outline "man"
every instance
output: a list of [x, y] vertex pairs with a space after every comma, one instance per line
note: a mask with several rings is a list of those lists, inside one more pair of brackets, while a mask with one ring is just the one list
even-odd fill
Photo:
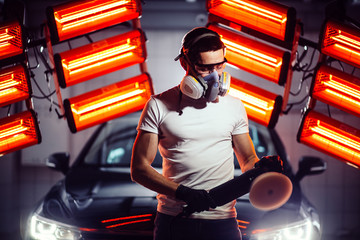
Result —
[[[195, 28], [184, 36], [182, 47], [180, 54], [176, 59], [180, 59], [181, 66], [186, 70], [186, 75], [180, 85], [151, 98], [144, 109], [138, 125], [138, 134], [134, 144], [131, 165], [131, 176], [134, 181], [158, 193], [158, 213], [156, 217], [154, 235], [154, 240], [189, 239], [199, 239], [240, 240], [241, 236], [236, 219], [235, 201], [217, 207], [207, 191], [233, 178], [234, 174], [233, 152], [235, 152], [241, 168], [243, 172], [253, 168], [254, 164], [258, 161], [253, 145], [248, 133], [248, 121], [242, 101], [225, 94], [230, 86], [223, 71], [226, 63], [225, 54], [225, 47], [217, 33], [206, 28]], [[163, 174], [159, 173], [150, 166], [159, 148], [163, 160]], [[182, 214], [185, 206], [188, 211], [186, 215]]]

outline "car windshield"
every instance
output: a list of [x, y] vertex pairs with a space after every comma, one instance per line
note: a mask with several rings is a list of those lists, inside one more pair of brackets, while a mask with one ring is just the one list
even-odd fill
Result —
[[[111, 167], [129, 167], [131, 158], [133, 145], [137, 132], [136, 128], [138, 121], [139, 113], [137, 113], [107, 122], [98, 134], [96, 138], [88, 149], [87, 153], [85, 154], [83, 163], [87, 165], [93, 165]], [[273, 143], [268, 129], [263, 126], [249, 120], [249, 131], [257, 154], [259, 158], [269, 155], [277, 155], [275, 147]], [[158, 151], [153, 163], [153, 167], [161, 167], [162, 159]], [[235, 157], [235, 164], [236, 168], [239, 168], [238, 162]]]

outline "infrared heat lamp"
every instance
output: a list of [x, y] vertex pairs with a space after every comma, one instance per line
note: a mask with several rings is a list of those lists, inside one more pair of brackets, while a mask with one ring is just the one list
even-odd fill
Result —
[[316, 72], [312, 85], [311, 94], [313, 98], [323, 102], [334, 106], [347, 112], [360, 117], [360, 79], [356, 77], [343, 72], [325, 65], [321, 65], [319, 69]]
[[288, 42], [292, 42], [294, 36], [296, 21], [296, 13], [295, 9], [286, 6], [270, 0], [217, 0], [207, 0], [207, 8], [209, 13], [230, 21], [229, 26], [232, 27], [232, 23], [238, 24], [281, 40]]
[[332, 156], [353, 166], [360, 167], [360, 130], [316, 112], [312, 110], [308, 110], [304, 115], [302, 121], [297, 137], [298, 142], [302, 143]]
[[146, 60], [145, 37], [143, 32], [140, 30], [132, 30], [132, 31], [122, 34], [84, 46], [61, 53], [55, 54], [54, 59], [59, 85], [63, 88], [104, 75], [117, 70], [128, 67], [135, 64], [140, 64]]
[[17, 22], [11, 22], [13, 23], [4, 24], [0, 24], [0, 61], [1, 61], [8, 58], [13, 57], [24, 54], [23, 38], [22, 33], [22, 29], [19, 23]]
[[326, 55], [330, 56], [341, 61], [345, 62], [358, 68], [360, 68], [360, 30], [351, 26], [343, 24], [334, 21], [329, 20], [325, 24], [323, 28], [321, 40], [321, 52]]
[[281, 112], [282, 101], [282, 97], [273, 93], [267, 91], [232, 77], [230, 89], [229, 94], [242, 100], [249, 118], [250, 119], [269, 128], [273, 128], [276, 124], [279, 116]]
[[64, 104], [65, 112], [69, 127], [73, 133], [110, 120], [142, 109], [147, 101], [153, 93], [150, 76], [146, 74], [143, 74], [93, 91], [68, 99], [64, 99]]
[[279, 85], [284, 85], [287, 79], [287, 75], [289, 68], [291, 54], [287, 51], [282, 50], [246, 37], [237, 33], [212, 24], [208, 26], [208, 28], [220, 34], [222, 40], [226, 47], [226, 57], [229, 63], [234, 66], [258, 76], [278, 84]]
[[5, 118], [0, 119], [0, 155], [2, 155], [28, 147], [37, 144], [41, 142], [41, 137], [35, 113], [31, 110], [23, 112], [15, 114]]
[[47, 7], [47, 14], [48, 24], [50, 29], [51, 39], [53, 44], [62, 41], [111, 26], [137, 18], [141, 15], [142, 10], [141, 5], [138, 0], [91, 0], [92, 1], [84, 0], [79, 1], [73, 1], [53, 7]]
[[30, 98], [31, 90], [30, 84], [27, 73], [23, 65], [17, 65], [12, 67], [7, 68], [0, 71], [0, 107], [1, 107], [17, 102]]

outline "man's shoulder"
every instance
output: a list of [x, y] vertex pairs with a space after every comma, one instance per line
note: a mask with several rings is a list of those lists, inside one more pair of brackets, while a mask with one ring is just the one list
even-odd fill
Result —
[[239, 105], [243, 105], [243, 103], [241, 99], [233, 96], [229, 94], [225, 95], [227, 96], [222, 97], [223, 101], [223, 102], [228, 104], [229, 103]]
[[179, 95], [180, 90], [179, 86], [175, 86], [159, 94], [153, 96], [153, 98], [158, 99], [164, 101], [168, 101], [175, 98], [177, 99]]
[[159, 94], [153, 95], [147, 104], [151, 107], [155, 107], [159, 109], [161, 109], [161, 111], [176, 111], [178, 105], [179, 99], [179, 93], [180, 91], [178, 85], [174, 87], [169, 89]]

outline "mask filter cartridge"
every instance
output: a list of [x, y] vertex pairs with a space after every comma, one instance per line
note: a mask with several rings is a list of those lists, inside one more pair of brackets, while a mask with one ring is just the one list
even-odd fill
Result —
[[204, 80], [207, 84], [208, 88], [205, 94], [205, 98], [209, 101], [214, 101], [217, 97], [219, 94], [219, 76], [217, 72], [215, 71], [212, 72], [212, 73], [208, 75], [203, 78]]

